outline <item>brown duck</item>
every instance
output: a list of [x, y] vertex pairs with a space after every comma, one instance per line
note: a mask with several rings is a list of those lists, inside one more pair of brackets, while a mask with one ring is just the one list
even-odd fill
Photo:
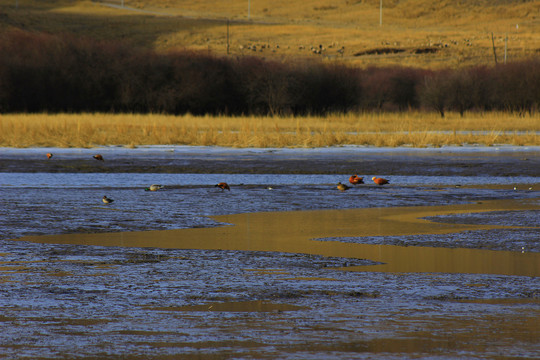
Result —
[[220, 189], [225, 190], [225, 189], [230, 191], [230, 189], [229, 185], [225, 182], [221, 182], [217, 184], [216, 183], [215, 187], [219, 187]]

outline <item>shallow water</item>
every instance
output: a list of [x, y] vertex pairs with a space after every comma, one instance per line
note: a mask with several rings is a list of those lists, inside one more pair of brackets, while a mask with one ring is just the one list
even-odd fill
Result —
[[[83, 189], [92, 188], [145, 188], [154, 183], [165, 185], [168, 189], [192, 186], [212, 186], [226, 179], [230, 186], [261, 186], [265, 187], [290, 186], [327, 186], [332, 189], [335, 184], [340, 181], [349, 185], [347, 176], [316, 174], [193, 174], [186, 173], [178, 174], [146, 173], [142, 174], [124, 173], [112, 173], [104, 175], [103, 173], [1, 173], [0, 179], [2, 187], [33, 188], [47, 189], [52, 188], [79, 188]], [[383, 174], [378, 176], [391, 178], [391, 184], [406, 186], [410, 185], [420, 187], [446, 185], [472, 185], [476, 184], [491, 185], [511, 185], [519, 183], [526, 184], [539, 182], [539, 178], [532, 176], [413, 176], [387, 175]], [[375, 186], [368, 177], [364, 177], [365, 184], [356, 186], [358, 188], [367, 188]], [[523, 186], [522, 190], [528, 189]]]
[[539, 278], [471, 274], [402, 274], [378, 272], [353, 272], [332, 270], [342, 264], [343, 259], [282, 253], [160, 249], [130, 249], [114, 247], [36, 244], [17, 242], [10, 246], [10, 254], [2, 256], [6, 263], [1, 264], [2, 314], [0, 321], [2, 352], [8, 358], [100, 357], [161, 358], [174, 354], [189, 358], [302, 358], [329, 359], [377, 357], [433, 357], [450, 358], [537, 357], [538, 321], [540, 306], [538, 299]]
[[[164, 148], [141, 149], [101, 148], [106, 164], [91, 160], [69, 173], [63, 165], [94, 153], [97, 149], [18, 149], [0, 152], [0, 187], [0, 292], [0, 352], [8, 358], [108, 357], [165, 358], [173, 355], [185, 358], [310, 358], [314, 359], [430, 357], [447, 358], [539, 357], [540, 281], [537, 274], [540, 243], [538, 216], [540, 170], [530, 166], [538, 161], [538, 149], [405, 149], [377, 151], [372, 149], [259, 150]], [[208, 226], [216, 232], [231, 219], [251, 219], [242, 235], [253, 249], [226, 249], [237, 244], [223, 243], [222, 249], [162, 248], [161, 232], [134, 233], [144, 245], [130, 244], [130, 234], [113, 234], [125, 231], [192, 229], [204, 235]], [[245, 166], [262, 163], [280, 173], [220, 173], [174, 172], [179, 161], [213, 165], [216, 157]], [[334, 185], [348, 180], [349, 173], [336, 173], [330, 165], [360, 157], [378, 162], [379, 171], [364, 175], [366, 183], [342, 193]], [[369, 209], [382, 213], [395, 207], [426, 208], [425, 222], [379, 226]], [[361, 221], [346, 215], [326, 225], [305, 213], [279, 219], [282, 211], [358, 209]], [[308, 221], [344, 235], [311, 236], [306, 226], [305, 234], [313, 239], [305, 245], [286, 235]], [[449, 205], [498, 208], [487, 204], [493, 200], [512, 205], [501, 211], [428, 214]], [[255, 242], [255, 221], [270, 222], [266, 216], [232, 215], [278, 211], [265, 235], [277, 242], [274, 251], [270, 241]], [[416, 263], [427, 266], [438, 251], [454, 256], [455, 271], [405, 267]], [[160, 172], [122, 172], [122, 164], [132, 157], [156, 165]], [[102, 239], [123, 238], [124, 246], [76, 245], [80, 238], [101, 241], [99, 236], [84, 233], [112, 233]], [[509, 260], [534, 266], [528, 276], [502, 275]], [[486, 169], [478, 173], [443, 166], [443, 159], [467, 158], [467, 167]], [[362, 254], [344, 251], [328, 257], [317, 253], [359, 244], [367, 246]], [[42, 171], [51, 162], [29, 159], [53, 150], [56, 172]], [[401, 268], [391, 268], [399, 262], [386, 257], [383, 250], [398, 245]], [[379, 188], [368, 180], [373, 174], [388, 177], [392, 184]], [[449, 232], [420, 233], [422, 226], [432, 227], [433, 220]], [[162, 191], [147, 192], [142, 189], [155, 182], [166, 186]], [[356, 221], [380, 232], [355, 232]], [[420, 260], [408, 259], [416, 248], [427, 251]], [[223, 180], [232, 185], [229, 193], [213, 186]], [[196, 236], [192, 242], [203, 248], [206, 235]], [[116, 200], [108, 206], [100, 201], [104, 194]], [[481, 254], [488, 267], [477, 265], [476, 254]], [[297, 174], [297, 166], [311, 169], [312, 173]], [[420, 157], [423, 162], [414, 169], [398, 164], [417, 164]], [[218, 244], [224, 233], [207, 240]], [[11, 241], [29, 235], [51, 235]], [[274, 165], [285, 158], [295, 161]], [[181, 243], [184, 236], [171, 233]], [[499, 172], [512, 164], [511, 172]], [[78, 234], [55, 238], [54, 234]]]
[[[336, 190], [337, 181], [348, 183], [348, 176], [313, 174], [300, 175], [290, 174], [205, 174], [97, 173], [0, 173], [0, 206], [5, 210], [0, 227], [0, 239], [17, 238], [25, 235], [87, 232], [153, 230], [214, 226], [216, 222], [207, 216], [252, 212], [327, 209], [428, 205], [441, 205], [491, 199], [530, 199], [538, 196], [540, 178], [530, 176], [521, 178], [493, 176], [459, 177], [445, 176], [388, 176], [392, 184], [382, 187], [370, 184], [366, 178], [366, 184], [355, 186], [343, 194]], [[224, 180], [230, 184], [232, 191], [223, 191], [213, 185]], [[164, 189], [155, 192], [143, 191], [146, 187], [155, 183], [164, 185]], [[114, 203], [106, 205], [100, 201], [104, 195], [114, 199]], [[475, 184], [482, 184], [483, 188], [469, 187]]]
[[[326, 148], [266, 149], [236, 149], [216, 147], [160, 146], [143, 146], [132, 149], [114, 146], [87, 149], [57, 148], [23, 149], [0, 148], [0, 172], [93, 173], [169, 173], [173, 174], [188, 173], [213, 174], [225, 173], [246, 174], [366, 174], [370, 179], [372, 175], [463, 176], [501, 176], [508, 177], [537, 176], [540, 165], [540, 147], [517, 147], [509, 146], [487, 147], [475, 146], [428, 148], [381, 148], [350, 146]], [[99, 152], [105, 160], [97, 161], [91, 157]], [[53, 153], [52, 159], [46, 159], [46, 153]]]

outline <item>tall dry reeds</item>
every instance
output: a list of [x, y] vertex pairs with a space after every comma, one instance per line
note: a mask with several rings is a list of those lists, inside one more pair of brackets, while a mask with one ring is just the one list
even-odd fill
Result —
[[127, 146], [150, 145], [194, 145], [240, 147], [319, 147], [348, 145], [395, 146], [412, 146], [417, 147], [474, 144], [491, 145], [500, 144], [523, 145], [540, 145], [538, 134], [538, 117], [495, 112], [485, 114], [467, 113], [462, 117], [455, 113], [448, 113], [446, 119], [442, 119], [435, 113], [420, 113], [396, 114], [392, 113], [331, 115], [323, 117], [256, 117], [196, 116], [190, 115], [178, 116], [151, 114], [147, 115], [135, 114], [14, 114], [0, 116], [0, 147], [91, 147], [101, 145], [120, 145]]

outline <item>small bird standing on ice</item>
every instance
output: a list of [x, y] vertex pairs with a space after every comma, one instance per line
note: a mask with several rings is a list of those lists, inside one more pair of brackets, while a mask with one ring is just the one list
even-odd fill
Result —
[[112, 203], [114, 200], [110, 198], [109, 198], [106, 196], [105, 195], [102, 199], [103, 203], [108, 204]]
[[97, 154], [93, 156], [93, 158], [100, 161], [104, 161], [104, 160], [101, 154]]
[[389, 184], [389, 182], [388, 180], [383, 178], [373, 177], [372, 179], [376, 184], [381, 186], [385, 184]]
[[362, 184], [364, 184], [363, 177], [359, 177], [358, 175], [353, 175], [349, 178], [349, 182], [353, 185]]
[[53, 156], [53, 154], [51, 153], [47, 153], [46, 155], [48, 159], [51, 159]]
[[343, 192], [349, 189], [350, 187], [346, 185], [341, 183], [342, 182], [338, 182], [337, 187], [338, 190]]
[[218, 187], [223, 190], [221, 191], [225, 190], [225, 189], [230, 191], [230, 189], [229, 185], [225, 182], [221, 182], [217, 184], [216, 183], [215, 187]]

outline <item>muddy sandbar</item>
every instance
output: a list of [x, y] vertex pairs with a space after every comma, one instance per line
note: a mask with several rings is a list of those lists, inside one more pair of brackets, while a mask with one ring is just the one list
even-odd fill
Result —
[[467, 224], [434, 222], [423, 218], [441, 215], [500, 211], [539, 210], [538, 200], [493, 200], [474, 203], [442, 206], [397, 207], [360, 209], [270, 212], [215, 216], [215, 220], [227, 225], [211, 228], [93, 234], [76, 234], [24, 237], [20, 240], [35, 242], [107, 246], [175, 248], [181, 249], [230, 250], [298, 253], [336, 257], [366, 259], [384, 264], [369, 266], [357, 266], [343, 268], [352, 271], [413, 272], [475, 273], [528, 276], [538, 276], [540, 272], [540, 254], [470, 249], [455, 249], [428, 247], [357, 244], [337, 241], [315, 241], [314, 239], [326, 238], [436, 234], [445, 234], [475, 230], [512, 229], [520, 227], [488, 224]]

